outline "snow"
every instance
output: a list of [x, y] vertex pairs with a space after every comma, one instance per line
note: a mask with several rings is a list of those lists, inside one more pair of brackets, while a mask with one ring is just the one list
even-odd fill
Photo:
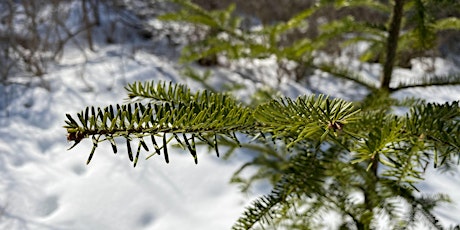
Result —
[[[24, 84], [0, 85], [0, 181], [0, 229], [57, 229], [68, 230], [91, 229], [133, 229], [146, 230], [199, 229], [204, 230], [229, 229], [250, 202], [266, 189], [261, 189], [249, 194], [242, 194], [236, 186], [228, 183], [234, 171], [244, 162], [242, 158], [235, 157], [224, 161], [205, 149], [199, 151], [199, 164], [195, 165], [191, 156], [179, 149], [170, 148], [170, 163], [166, 164], [161, 155], [145, 161], [141, 160], [135, 169], [127, 158], [126, 147], [120, 143], [118, 154], [114, 156], [108, 143], [101, 144], [89, 165], [85, 165], [91, 146], [90, 141], [84, 141], [71, 151], [66, 150], [70, 145], [66, 140], [66, 131], [63, 127], [66, 113], [75, 114], [88, 105], [101, 106], [122, 102], [126, 97], [124, 86], [128, 83], [136, 81], [162, 80], [192, 84], [192, 88], [198, 89], [200, 85], [180, 76], [180, 69], [176, 61], [166, 56], [174, 56], [163, 41], [159, 41], [162, 56], [137, 48], [128, 49], [126, 44], [112, 45], [99, 45], [95, 52], [68, 47], [60, 61], [49, 69], [43, 80], [36, 79], [29, 85]], [[421, 186], [424, 192], [440, 192], [449, 194], [455, 203], [441, 207], [437, 211], [446, 226], [459, 224], [460, 202], [460, 173], [440, 174], [432, 170], [427, 173], [427, 179]], [[364, 96], [366, 91], [349, 82], [317, 74], [310, 80], [321, 92], [349, 99], [353, 95]], [[460, 100], [460, 87], [434, 87], [406, 90], [396, 93], [394, 97], [418, 96], [431, 101], [440, 102]], [[247, 85], [246, 94], [251, 94], [263, 84], [255, 84], [239, 75], [224, 69], [214, 71], [225, 80]], [[307, 88], [295, 82], [284, 80], [278, 89], [292, 97], [311, 92]], [[276, 70], [268, 67], [274, 62], [260, 61], [252, 64], [261, 67], [263, 75], [276, 76]], [[413, 70], [397, 70], [398, 77], [414, 77], [423, 68], [422, 64], [415, 64]], [[435, 60], [436, 69], [442, 71], [455, 67], [443, 60]], [[376, 69], [370, 68], [371, 75]]]
[[76, 64], [79, 57], [74, 58], [72, 63], [65, 60], [47, 75], [46, 79], [50, 84], [49, 91], [42, 87], [11, 86], [2, 88], [4, 95], [8, 95], [10, 99], [4, 106], [1, 122], [0, 156], [2, 177], [0, 201], [3, 212], [0, 228], [5, 229], [188, 229], [192, 226], [198, 229], [217, 229], [228, 228], [238, 217], [250, 199], [239, 192], [237, 187], [228, 183], [231, 176], [238, 166], [240, 162], [219, 160], [214, 154], [200, 154], [198, 166], [194, 164], [192, 158], [181, 150], [172, 148], [170, 154], [171, 162], [167, 165], [161, 157], [154, 157], [147, 161], [141, 161], [137, 167], [133, 168], [126, 156], [126, 147], [119, 145], [119, 155], [112, 154], [110, 145], [101, 144], [89, 166], [85, 165], [91, 147], [89, 142], [84, 141], [73, 150], [65, 151], [70, 146], [65, 140], [66, 131], [62, 128], [65, 113], [76, 113], [87, 105], [101, 106], [122, 102], [125, 97], [124, 87], [127, 82], [151, 80], [171, 80], [177, 82], [181, 80], [171, 63], [154, 56], [148, 56], [148, 65], [135, 60], [140, 58], [147, 63], [146, 54], [142, 53], [121, 63], [119, 56], [106, 54], [116, 52], [119, 46], [101, 48], [95, 55], [82, 63]]

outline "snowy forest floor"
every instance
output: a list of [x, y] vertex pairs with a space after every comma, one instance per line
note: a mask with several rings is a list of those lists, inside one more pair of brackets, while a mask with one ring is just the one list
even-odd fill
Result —
[[[187, 83], [194, 89], [202, 88], [200, 84], [179, 74], [182, 67], [177, 63], [178, 47], [171, 47], [163, 40], [158, 40], [144, 49], [145, 43], [105, 45], [101, 42], [96, 44], [96, 51], [82, 50], [72, 46], [66, 47], [63, 57], [49, 68], [48, 73], [41, 78], [27, 79], [27, 84], [18, 77], [18, 84], [0, 85], [0, 229], [47, 229], [66, 230], [89, 229], [163, 229], [199, 229], [203, 230], [229, 229], [250, 201], [258, 195], [268, 192], [268, 186], [262, 184], [247, 195], [240, 193], [237, 186], [229, 184], [231, 174], [248, 159], [242, 150], [229, 160], [222, 160], [204, 148], [199, 150], [200, 163], [196, 166], [188, 154], [179, 149], [171, 150], [171, 163], [167, 164], [160, 157], [141, 162], [135, 169], [128, 163], [126, 149], [120, 146], [118, 155], [113, 155], [109, 144], [99, 147], [90, 165], [85, 165], [91, 146], [90, 141], [85, 141], [74, 149], [67, 152], [66, 131], [63, 127], [66, 113], [74, 114], [89, 105], [102, 106], [123, 102], [126, 97], [124, 88], [129, 82], [159, 80]], [[364, 96], [366, 91], [354, 84], [317, 73], [310, 78], [310, 87], [285, 79], [278, 85], [270, 76], [276, 76], [276, 70], [271, 67], [270, 59], [256, 63], [247, 63], [247, 69], [253, 68], [254, 74], [287, 95], [293, 97], [314, 91], [351, 100]], [[426, 181], [419, 186], [424, 193], [448, 193], [454, 202], [436, 210], [445, 226], [460, 224], [460, 174], [456, 172], [445, 174], [428, 170]], [[403, 90], [393, 95], [397, 98], [414, 96], [435, 102], [460, 100], [460, 87], [432, 87]], [[230, 68], [212, 68], [215, 75], [208, 82], [217, 87], [232, 83], [245, 85], [237, 95], [242, 98], [255, 92], [262, 84], [244, 78]], [[402, 80], [418, 76], [425, 66], [416, 62], [411, 69], [397, 69], [394, 74]], [[437, 58], [434, 63], [438, 74], [458, 70], [451, 61]], [[377, 76], [379, 68], [368, 64], [364, 70], [372, 79]]]

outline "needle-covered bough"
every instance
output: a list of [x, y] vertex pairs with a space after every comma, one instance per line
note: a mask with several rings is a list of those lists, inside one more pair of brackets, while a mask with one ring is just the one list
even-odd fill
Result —
[[[110, 105], [104, 108], [88, 107], [74, 116], [66, 114], [67, 139], [74, 142], [72, 148], [86, 138], [92, 139], [93, 145], [87, 163], [91, 161], [98, 144], [105, 141], [111, 144], [113, 152], [117, 154], [117, 144], [122, 138], [126, 141], [129, 160], [136, 166], [142, 149], [148, 152], [147, 158], [163, 154], [165, 161], [169, 163], [168, 144], [173, 142], [189, 152], [197, 164], [197, 144], [204, 144], [214, 149], [219, 157], [219, 145], [231, 143], [243, 148], [250, 143], [266, 148], [255, 148], [260, 154], [244, 166], [255, 165], [261, 168], [255, 178], [263, 178], [277, 172], [280, 176], [271, 194], [256, 201], [235, 224], [234, 229], [250, 229], [257, 223], [274, 224], [284, 223], [290, 230], [297, 223], [296, 219], [301, 218], [302, 226], [310, 226], [311, 221], [326, 210], [335, 210], [343, 215], [344, 223], [352, 223], [359, 228], [365, 226], [374, 226], [380, 215], [386, 215], [395, 226], [417, 224], [418, 216], [422, 216], [431, 226], [439, 227], [437, 220], [431, 213], [436, 204], [447, 200], [444, 196], [428, 197], [414, 195], [415, 184], [424, 178], [425, 169], [431, 164], [438, 168], [447, 169], [458, 162], [460, 149], [460, 110], [459, 101], [441, 104], [429, 103], [418, 100], [408, 100], [401, 102], [376, 93], [361, 102], [355, 103], [322, 95], [301, 96], [296, 99], [281, 97], [256, 106], [240, 103], [229, 94], [212, 92], [205, 90], [194, 93], [185, 85], [162, 82], [137, 82], [127, 86], [128, 100], [125, 104]], [[403, 199], [409, 207], [409, 216], [395, 215], [399, 206], [393, 201]], [[397, 115], [392, 112], [392, 106], [408, 107], [407, 114]], [[364, 198], [364, 202], [350, 202], [348, 195], [360, 193]]]
[[[87, 162], [90, 162], [99, 142], [108, 141], [111, 145], [114, 153], [118, 153], [115, 138], [122, 137], [126, 140], [129, 158], [136, 166], [141, 149], [150, 150], [145, 138], [150, 139], [154, 150], [147, 158], [163, 152], [166, 162], [169, 162], [167, 144], [172, 140], [176, 140], [178, 144], [190, 152], [197, 164], [196, 141], [203, 142], [214, 148], [219, 157], [218, 138], [228, 138], [238, 143], [237, 133], [242, 133], [250, 136], [273, 132], [275, 137], [289, 136], [294, 138], [292, 144], [300, 140], [318, 135], [323, 139], [338, 131], [342, 131], [344, 125], [355, 120], [358, 110], [354, 109], [351, 103], [336, 99], [331, 100], [323, 96], [315, 97], [301, 97], [294, 101], [288, 98], [284, 98], [253, 108], [242, 104], [226, 93], [216, 93], [205, 90], [194, 93], [185, 85], [161, 82], [157, 84], [153, 82], [141, 83], [136, 82], [127, 86], [129, 102], [122, 105], [110, 105], [104, 108], [88, 107], [74, 117], [67, 113], [66, 127], [68, 134], [67, 139], [74, 142], [72, 148], [86, 138], [92, 138], [93, 146]], [[134, 157], [131, 145], [132, 141], [137, 141], [137, 150]]]

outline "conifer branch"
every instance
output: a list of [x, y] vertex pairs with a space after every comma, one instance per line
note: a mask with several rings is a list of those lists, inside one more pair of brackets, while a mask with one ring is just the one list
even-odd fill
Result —
[[[241, 170], [252, 165], [272, 164], [268, 157], [280, 157], [283, 163], [269, 165], [273, 168], [260, 171], [252, 180], [265, 172], [280, 173], [278, 177], [273, 175], [275, 186], [272, 193], [254, 202], [235, 225], [233, 229], [249, 229], [257, 223], [275, 224], [295, 212], [294, 204], [301, 203], [307, 196], [315, 199], [311, 202], [302, 202], [315, 210], [335, 209], [353, 219], [349, 224], [357, 226], [368, 226], [373, 223], [375, 215], [374, 210], [384, 210], [391, 215], [396, 208], [386, 201], [391, 198], [402, 196], [412, 204], [415, 214], [430, 222], [434, 222], [429, 206], [421, 206], [415, 198], [390, 189], [389, 185], [404, 188], [415, 188], [414, 184], [422, 179], [425, 168], [432, 161], [436, 167], [451, 163], [460, 153], [460, 102], [440, 104], [420, 102], [407, 103], [411, 110], [405, 115], [392, 115], [389, 108], [381, 109], [366, 105], [370, 100], [363, 102], [362, 110], [355, 107], [354, 103], [321, 95], [302, 96], [295, 99], [281, 97], [260, 105], [255, 108], [243, 105], [227, 94], [210, 92], [205, 90], [192, 93], [188, 87], [179, 84], [146, 82], [127, 85], [129, 102], [122, 105], [112, 105], [102, 108], [88, 107], [74, 117], [66, 113], [66, 127], [69, 141], [75, 141], [73, 147], [86, 138], [91, 138], [93, 145], [88, 158], [90, 162], [100, 142], [108, 141], [114, 153], [118, 152], [115, 138], [120, 137], [126, 139], [129, 159], [136, 167], [141, 151], [152, 152], [148, 157], [164, 154], [165, 162], [169, 162], [168, 144], [174, 140], [198, 162], [197, 144], [203, 144], [215, 149], [219, 156], [218, 144], [231, 144], [235, 148], [247, 146], [236, 138], [236, 132], [263, 142], [272, 141], [274, 147], [282, 149], [286, 154], [259, 157], [242, 166]], [[366, 202], [362, 204], [349, 203], [345, 194], [358, 189], [363, 192]], [[397, 103], [392, 99], [379, 99], [385, 107]], [[306, 211], [304, 215], [314, 217], [314, 213]], [[332, 194], [331, 201], [322, 198]], [[282, 223], [289, 227], [296, 223]], [[415, 222], [409, 217], [408, 223]], [[386, 165], [377, 169], [378, 165]], [[151, 144], [146, 143], [151, 138]]]
[[[320, 138], [322, 142], [328, 138], [334, 138], [347, 124], [356, 120], [358, 111], [354, 109], [352, 103], [337, 99], [331, 100], [323, 96], [300, 97], [294, 101], [288, 98], [284, 98], [261, 105], [255, 109], [244, 106], [228, 95], [220, 93], [213, 93], [205, 90], [192, 94], [188, 88], [182, 85], [160, 83], [156, 85], [152, 82], [134, 83], [127, 87], [129, 98], [138, 100], [147, 99], [148, 103], [135, 102], [101, 108], [88, 107], [77, 115], [79, 123], [71, 115], [67, 114], [66, 127], [69, 141], [75, 141], [75, 145], [85, 138], [93, 137], [93, 153], [99, 142], [109, 140], [115, 153], [116, 151], [115, 137], [124, 137], [128, 142], [135, 138], [139, 140], [137, 156], [142, 148], [148, 151], [147, 146], [142, 138], [157, 135], [161, 135], [165, 139], [166, 134], [173, 134], [173, 138], [179, 141], [182, 140], [189, 151], [195, 158], [196, 154], [194, 148], [194, 136], [217, 149], [217, 135], [224, 135], [236, 141], [235, 132], [250, 134], [255, 133], [265, 133], [278, 132], [273, 138], [294, 138], [294, 143], [311, 137]], [[180, 139], [176, 134], [192, 134], [192, 142], [184, 136]], [[127, 148], [131, 162], [133, 160], [131, 148]], [[158, 149], [157, 144], [153, 138], [152, 142], [154, 149]], [[163, 145], [162, 149], [166, 152], [167, 148]], [[89, 163], [93, 154], [91, 154], [88, 163]]]
[[352, 81], [367, 88], [372, 91], [377, 91], [378, 89], [378, 82], [368, 78], [366, 78], [358, 73], [349, 69], [345, 67], [337, 66], [336, 65], [323, 63], [324, 64], [317, 65], [316, 67], [322, 71], [329, 73], [334, 76], [337, 77]]
[[292, 165], [283, 171], [282, 178], [274, 187], [269, 195], [260, 198], [253, 202], [236, 222], [232, 229], [252, 229], [253, 226], [258, 223], [269, 224], [276, 220], [283, 217], [281, 210], [288, 208], [291, 206], [296, 197], [313, 196], [323, 192], [322, 184], [322, 180], [325, 176], [323, 167], [319, 161], [313, 157], [313, 155], [307, 153], [303, 153], [293, 157]]
[[[113, 151], [117, 152], [114, 137], [124, 137], [127, 141], [129, 159], [136, 164], [140, 149], [149, 150], [142, 137], [151, 136], [154, 149], [158, 154], [160, 147], [164, 152], [166, 161], [168, 162], [167, 149], [166, 144], [173, 139], [166, 140], [166, 134], [192, 134], [192, 138], [173, 136], [178, 141], [182, 140], [195, 159], [195, 136], [202, 140], [216, 139], [218, 135], [234, 137], [233, 132], [250, 132], [257, 125], [253, 119], [251, 110], [242, 106], [226, 94], [216, 94], [206, 91], [191, 94], [189, 89], [182, 85], [174, 85], [162, 83], [156, 85], [148, 82], [143, 84], [135, 83], [127, 87], [130, 99], [142, 98], [151, 100], [145, 104], [137, 102], [100, 108], [88, 107], [77, 115], [79, 122], [67, 113], [66, 128], [68, 132], [68, 141], [76, 141], [73, 147], [86, 137], [93, 137], [93, 149], [88, 160], [89, 164], [98, 143], [107, 140], [111, 143]], [[139, 140], [135, 162], [133, 157], [130, 142], [133, 138]], [[158, 135], [163, 136], [163, 146], [159, 147], [154, 137]]]
[[[405, 118], [375, 113], [363, 113], [353, 107], [352, 103], [337, 99], [330, 99], [324, 96], [304, 96], [293, 100], [289, 98], [280, 98], [258, 106], [255, 110], [240, 104], [228, 95], [204, 90], [193, 93], [185, 85], [147, 82], [145, 83], [133, 83], [127, 87], [129, 98], [138, 102], [100, 108], [88, 107], [74, 118], [68, 114], [65, 128], [68, 132], [68, 140], [76, 142], [73, 147], [86, 137], [93, 137], [93, 151], [99, 142], [109, 141], [115, 154], [117, 150], [114, 138], [123, 136], [127, 141], [138, 140], [138, 150], [149, 150], [143, 137], [163, 136], [163, 143], [168, 143], [174, 139], [181, 143], [195, 158], [196, 154], [194, 146], [196, 141], [202, 142], [217, 150], [218, 136], [226, 136], [236, 141], [235, 132], [244, 133], [251, 136], [262, 133], [271, 134], [271, 138], [287, 140], [285, 147], [289, 148], [306, 140], [320, 143], [325, 141], [339, 143], [344, 149], [356, 151], [354, 163], [377, 159], [380, 163], [395, 169], [390, 174], [404, 182], [407, 174], [418, 178], [420, 173], [416, 168], [424, 168], [423, 163], [431, 159], [416, 160], [417, 164], [408, 164], [409, 168], [405, 168], [394, 162], [401, 162], [400, 156], [408, 156], [412, 154], [397, 155], [404, 149], [417, 152], [430, 150], [443, 153], [435, 157], [436, 166], [456, 156], [451, 154], [459, 151], [460, 139], [456, 134], [460, 131], [458, 103], [441, 105], [431, 104], [423, 104], [416, 107]], [[153, 137], [152, 144], [156, 153], [161, 149], [168, 151], [166, 146], [160, 147]], [[369, 127], [360, 127], [357, 122], [372, 125]], [[133, 155], [128, 147], [130, 160], [135, 161]], [[172, 134], [171, 138], [166, 138], [166, 134]], [[347, 138], [349, 143], [341, 142]], [[182, 134], [191, 134], [187, 138]], [[353, 142], [349, 137], [356, 138]], [[372, 131], [366, 134], [365, 130]]]
[[392, 91], [396, 91], [409, 88], [420, 87], [441, 86], [445, 86], [460, 85], [460, 73], [455, 73], [457, 74], [443, 75], [439, 75], [431, 76], [427, 75], [419, 79], [413, 80], [409, 82], [401, 83], [403, 82], [399, 83], [396, 87], [389, 89]]

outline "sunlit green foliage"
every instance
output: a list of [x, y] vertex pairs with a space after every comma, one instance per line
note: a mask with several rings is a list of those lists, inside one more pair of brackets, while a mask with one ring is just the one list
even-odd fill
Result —
[[[152, 82], [140, 83], [136, 82], [127, 86], [129, 103], [121, 105], [111, 105], [105, 108], [88, 107], [75, 116], [67, 115], [67, 125], [68, 139], [76, 144], [87, 138], [93, 139], [93, 148], [89, 157], [89, 162], [100, 142], [109, 142], [116, 154], [117, 144], [114, 138], [121, 137], [127, 140], [129, 159], [136, 165], [142, 149], [149, 153], [146, 158], [162, 154], [169, 163], [168, 144], [173, 141], [190, 153], [197, 164], [197, 144], [203, 144], [215, 149], [219, 157], [219, 145], [251, 149], [262, 153], [252, 161], [242, 166], [241, 170], [255, 165], [261, 168], [247, 183], [263, 178], [270, 178], [275, 185], [272, 193], [257, 200], [235, 224], [234, 229], [248, 229], [257, 225], [284, 226], [290, 229], [303, 229], [314, 228], [321, 223], [319, 215], [333, 210], [342, 216], [342, 226], [354, 226], [362, 230], [379, 224], [379, 215], [389, 217], [390, 226], [398, 227], [416, 225], [422, 220], [434, 227], [439, 227], [431, 209], [440, 202], [448, 201], [447, 197], [441, 195], [429, 197], [415, 195], [417, 183], [423, 180], [426, 168], [433, 166], [439, 168], [445, 165], [458, 163], [460, 148], [460, 102], [437, 104], [415, 100], [401, 103], [382, 94], [377, 101], [371, 98], [360, 103], [354, 103], [322, 96], [302, 96], [296, 99], [280, 97], [261, 104], [254, 108], [239, 103], [229, 95], [222, 93], [212, 93], [206, 90], [194, 93], [184, 85], [160, 82], [156, 84]], [[408, 109], [407, 114], [397, 115], [392, 113], [391, 107], [376, 106], [375, 103], [402, 106]], [[137, 141], [137, 150], [134, 156], [130, 144]], [[401, 202], [409, 208], [409, 212], [401, 213]], [[244, 182], [237, 171], [233, 180]], [[243, 141], [236, 137], [247, 136]], [[151, 138], [151, 144], [147, 144], [147, 138]]]
[[[317, 56], [332, 45], [340, 52], [348, 47], [366, 43], [367, 49], [359, 54], [358, 59], [363, 62], [378, 62], [383, 66], [386, 62], [389, 31], [391, 30], [390, 18], [394, 5], [386, 2], [372, 0], [320, 1], [314, 7], [306, 9], [295, 15], [289, 20], [285, 22], [278, 22], [268, 25], [263, 25], [261, 29], [255, 30], [241, 27], [243, 18], [236, 13], [234, 5], [230, 5], [226, 10], [207, 11], [187, 0], [173, 0], [181, 7], [180, 11], [164, 15], [160, 19], [187, 22], [203, 30], [203, 34], [200, 39], [193, 41], [184, 48], [181, 56], [182, 62], [188, 62], [223, 56], [231, 60], [243, 58], [256, 59], [274, 57], [277, 62], [280, 72], [297, 80], [308, 77], [308, 73], [315, 69], [329, 73], [334, 76], [356, 82], [372, 89], [389, 87], [390, 91], [411, 87], [460, 84], [460, 78], [458, 74], [454, 74], [447, 76], [428, 76], [398, 87], [382, 85], [367, 80], [357, 72], [344, 65], [339, 65], [330, 61], [320, 60]], [[436, 18], [432, 9], [437, 5], [436, 1], [406, 0], [403, 5], [403, 19], [398, 27], [400, 28], [395, 56], [395, 65], [406, 65], [410, 59], [429, 54], [436, 49], [438, 32], [449, 30], [460, 30], [460, 20], [456, 17], [444, 17]], [[319, 35], [315, 37], [304, 36], [291, 38], [290, 33], [297, 31], [306, 31], [310, 25], [308, 20], [312, 15], [328, 6], [337, 11], [364, 7], [370, 11], [384, 15], [388, 15], [388, 20], [379, 22], [370, 22], [359, 20], [351, 14], [333, 20], [327, 21], [319, 25]], [[295, 67], [286, 67], [287, 62], [295, 63]]]
[[[331, 227], [331, 223], [321, 218], [332, 212], [339, 215], [339, 229], [374, 229], [383, 225], [388, 229], [418, 228], [421, 224], [436, 229], [443, 229], [432, 210], [439, 204], [450, 200], [443, 194], [425, 196], [418, 191], [419, 182], [424, 180], [427, 168], [432, 167], [445, 171], [458, 164], [460, 159], [460, 101], [442, 104], [428, 103], [418, 99], [397, 100], [391, 97], [391, 92], [412, 87], [460, 84], [460, 75], [436, 76], [422, 76], [416, 80], [396, 83], [387, 88], [345, 66], [318, 59], [318, 55], [334, 42], [341, 49], [363, 43], [369, 47], [357, 57], [363, 62], [373, 61], [390, 66], [390, 78], [393, 66], [406, 56], [415, 57], [416, 53], [434, 49], [438, 31], [459, 29], [459, 19], [452, 17], [434, 17], [436, 4], [454, 4], [447, 1], [408, 0], [404, 1], [344, 0], [325, 0], [283, 22], [275, 22], [255, 30], [241, 27], [242, 18], [236, 14], [234, 4], [223, 10], [207, 11], [187, 0], [172, 0], [181, 7], [179, 11], [161, 16], [163, 20], [183, 21], [199, 28], [197, 38], [185, 46], [181, 58], [183, 62], [206, 60], [202, 63], [216, 63], [217, 56], [223, 56], [230, 60], [245, 58], [252, 59], [275, 58], [278, 68], [299, 79], [305, 76], [308, 69], [320, 70], [365, 86], [371, 93], [362, 101], [352, 102], [320, 95], [301, 96], [295, 99], [258, 92], [266, 98], [254, 100], [252, 105], [242, 104], [228, 94], [215, 92], [205, 81], [210, 77], [209, 71], [202, 76], [191, 69], [186, 69], [186, 75], [203, 83], [206, 90], [192, 92], [187, 86], [173, 83], [136, 82], [127, 86], [128, 98], [126, 104], [109, 106], [105, 108], [88, 107], [76, 115], [67, 114], [66, 127], [69, 141], [74, 141], [76, 145], [86, 138], [92, 139], [93, 145], [87, 163], [91, 160], [100, 142], [109, 142], [115, 154], [120, 139], [125, 139], [129, 158], [136, 167], [141, 151], [148, 152], [146, 159], [162, 154], [169, 163], [168, 146], [174, 143], [190, 153], [196, 164], [198, 159], [197, 145], [203, 145], [216, 150], [217, 156], [230, 157], [239, 148], [255, 154], [234, 173], [232, 181], [240, 184], [243, 191], [249, 190], [255, 181], [268, 179], [273, 185], [272, 192], [253, 202], [235, 224], [232, 229], [318, 229]], [[385, 21], [369, 23], [351, 15], [323, 22], [318, 37], [301, 37], [287, 42], [290, 32], [308, 29], [308, 19], [320, 10], [330, 8], [338, 10], [362, 7], [388, 16]], [[389, 35], [391, 30], [398, 32], [395, 50], [389, 51]], [[400, 23], [392, 23], [396, 10], [402, 10]], [[257, 168], [252, 174], [242, 173], [249, 167]], [[284, 67], [287, 62], [296, 64], [294, 70]], [[395, 60], [388, 62], [387, 57], [393, 51]], [[137, 143], [137, 151], [133, 155], [132, 142]]]

